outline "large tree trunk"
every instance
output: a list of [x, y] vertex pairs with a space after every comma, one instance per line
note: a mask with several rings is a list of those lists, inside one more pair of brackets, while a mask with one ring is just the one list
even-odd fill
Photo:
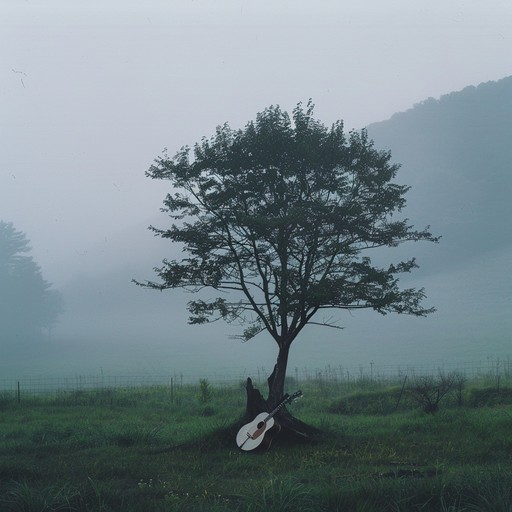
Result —
[[[272, 373], [268, 379], [269, 395], [266, 401], [260, 391], [253, 387], [252, 379], [248, 378], [246, 383], [247, 399], [246, 413], [244, 421], [251, 421], [261, 412], [271, 412], [280, 402], [283, 397], [289, 350], [289, 345], [280, 348], [276, 364]], [[278, 411], [274, 417], [280, 428], [278, 436], [278, 442], [310, 442], [318, 431], [315, 427], [308, 425], [296, 418], [288, 411], [285, 406]]]
[[268, 378], [269, 396], [266, 404], [273, 409], [280, 401], [284, 394], [285, 381], [288, 362], [290, 344], [285, 345], [280, 346], [276, 364], [271, 374]]

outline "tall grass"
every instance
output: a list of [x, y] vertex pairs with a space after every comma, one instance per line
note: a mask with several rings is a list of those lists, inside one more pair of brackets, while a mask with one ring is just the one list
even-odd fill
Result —
[[[0, 510], [7, 512], [65, 510], [106, 511], [234, 511], [243, 512], [301, 510], [330, 511], [509, 511], [512, 500], [512, 405], [512, 394], [502, 381], [499, 389], [484, 386], [482, 382], [469, 382], [463, 392], [462, 406], [456, 394], [446, 397], [436, 415], [428, 415], [404, 392], [400, 382], [362, 382], [361, 388], [343, 387], [324, 378], [300, 383], [304, 397], [288, 407], [298, 417], [323, 431], [314, 444], [299, 446], [280, 445], [278, 436], [270, 451], [260, 454], [240, 452], [234, 442], [237, 422], [245, 408], [245, 390], [242, 384], [217, 387], [207, 381], [175, 387], [172, 397], [167, 386], [130, 389], [103, 389], [56, 393], [20, 402], [5, 400], [0, 417]], [[287, 384], [290, 391], [297, 389], [298, 383], [291, 378]]]

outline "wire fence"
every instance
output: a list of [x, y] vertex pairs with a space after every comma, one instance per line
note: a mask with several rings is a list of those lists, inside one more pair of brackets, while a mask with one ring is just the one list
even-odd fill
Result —
[[[54, 395], [58, 393], [78, 391], [86, 392], [101, 389], [125, 389], [158, 386], [167, 386], [171, 389], [177, 389], [189, 385], [197, 385], [201, 379], [207, 380], [209, 384], [215, 387], [243, 385], [249, 376], [258, 384], [264, 383], [271, 372], [270, 368], [258, 367], [252, 370], [232, 370], [224, 373], [220, 372], [186, 373], [178, 372], [156, 375], [125, 375], [111, 376], [102, 374], [62, 376], [39, 376], [8, 379], [0, 379], [0, 394], [5, 398], [13, 398], [20, 401], [21, 396]], [[321, 369], [302, 367], [289, 368], [288, 379], [295, 387], [306, 383], [331, 384], [348, 389], [362, 385], [375, 384], [389, 384], [403, 382], [404, 378], [412, 379], [442, 373], [458, 372], [467, 380], [485, 379], [489, 383], [498, 385], [512, 383], [512, 357], [504, 358], [488, 358], [484, 361], [461, 363], [442, 363], [435, 365], [378, 365], [372, 362], [365, 365], [348, 367], [329, 365]]]

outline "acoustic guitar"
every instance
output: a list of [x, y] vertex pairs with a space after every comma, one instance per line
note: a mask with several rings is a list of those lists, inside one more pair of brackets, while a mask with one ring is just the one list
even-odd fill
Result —
[[236, 437], [236, 442], [239, 448], [245, 451], [249, 451], [254, 449], [261, 445], [265, 439], [268, 448], [270, 446], [271, 438], [268, 433], [274, 426], [278, 426], [274, 419], [274, 415], [285, 405], [302, 396], [302, 392], [299, 390], [291, 395], [287, 394], [283, 397], [279, 403], [270, 413], [264, 412], [257, 415], [253, 421], [241, 427]]

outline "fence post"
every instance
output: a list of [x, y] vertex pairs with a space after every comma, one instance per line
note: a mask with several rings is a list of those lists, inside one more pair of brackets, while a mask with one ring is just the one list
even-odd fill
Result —
[[408, 375], [406, 374], [403, 382], [399, 397], [395, 406], [395, 410], [396, 412], [398, 408], [403, 394], [404, 392], [407, 379]]

